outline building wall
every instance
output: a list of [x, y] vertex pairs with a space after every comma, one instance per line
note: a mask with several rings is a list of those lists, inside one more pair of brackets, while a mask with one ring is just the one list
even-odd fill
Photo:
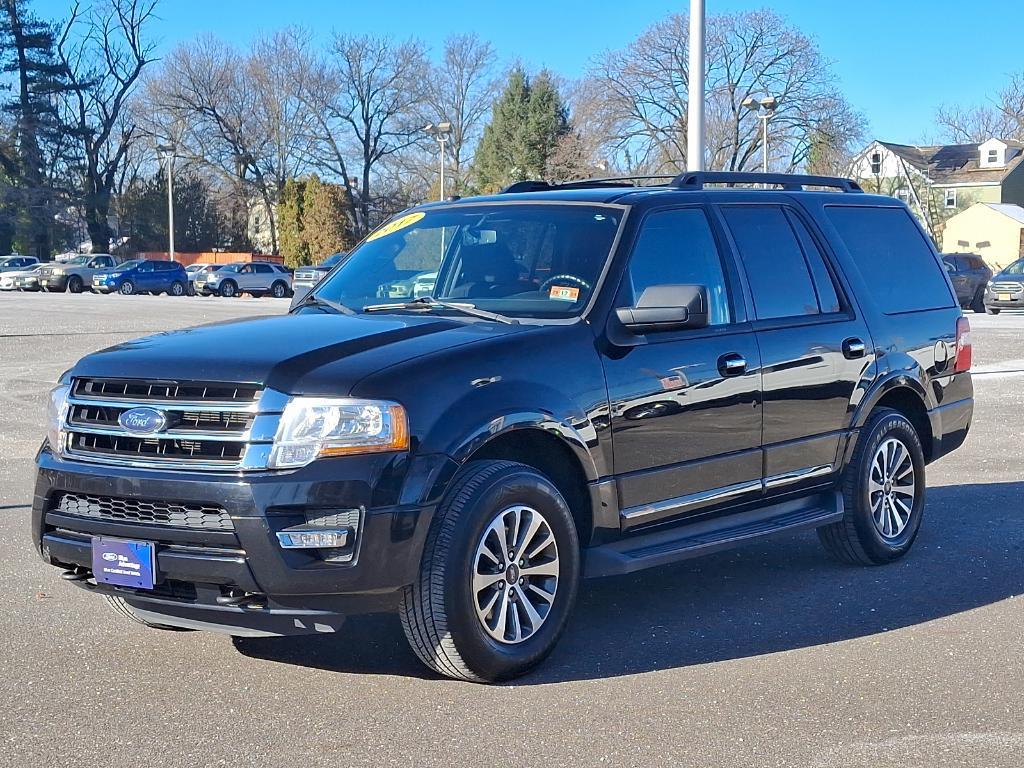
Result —
[[1024, 162], [1021, 162], [1004, 178], [1002, 188], [1002, 198], [999, 202], [1016, 204], [1024, 207]]
[[1001, 268], [1021, 257], [1022, 232], [1024, 225], [979, 203], [947, 221], [943, 233], [943, 252], [971, 252], [981, 255], [992, 268]]

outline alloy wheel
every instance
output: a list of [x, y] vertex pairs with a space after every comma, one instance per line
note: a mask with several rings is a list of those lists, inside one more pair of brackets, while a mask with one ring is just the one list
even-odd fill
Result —
[[878, 533], [885, 539], [890, 540], [896, 538], [906, 529], [913, 511], [916, 494], [916, 479], [913, 460], [910, 452], [900, 438], [888, 437], [879, 445], [871, 462], [868, 483], [868, 493], [873, 522]]
[[471, 590], [478, 619], [489, 636], [502, 644], [516, 644], [531, 638], [544, 623], [551, 610], [558, 586], [560, 569], [557, 546], [551, 526], [541, 513], [531, 507], [518, 505], [500, 511], [483, 532], [474, 556]]

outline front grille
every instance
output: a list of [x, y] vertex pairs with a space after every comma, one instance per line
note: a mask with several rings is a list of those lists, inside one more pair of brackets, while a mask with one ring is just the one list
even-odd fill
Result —
[[51, 506], [51, 511], [72, 516], [111, 521], [207, 530], [233, 530], [234, 526], [226, 510], [216, 505], [193, 503], [177, 503], [126, 498], [66, 493], [55, 498]]
[[1001, 281], [992, 284], [992, 291], [996, 293], [1008, 293], [1012, 294], [1024, 291], [1024, 284], [1019, 282]]
[[316, 270], [296, 270], [293, 279], [297, 281], [317, 281], [321, 273]]
[[[64, 425], [64, 448], [68, 456], [82, 460], [145, 467], [177, 467], [205, 470], [264, 469], [285, 397], [252, 384], [101, 378], [74, 378]], [[159, 412], [160, 419], [151, 419], [151, 432], [122, 428], [119, 417], [137, 407]]]

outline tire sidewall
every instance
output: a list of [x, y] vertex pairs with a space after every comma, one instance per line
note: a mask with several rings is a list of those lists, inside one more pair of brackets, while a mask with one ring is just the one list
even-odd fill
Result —
[[280, 282], [276, 282], [272, 285], [270, 293], [273, 297], [278, 298], [284, 298], [287, 293], [287, 288], [284, 283]]
[[176, 297], [185, 295], [185, 288], [183, 284], [179, 281], [174, 281], [171, 285], [168, 291], [168, 294]]
[[223, 283], [220, 288], [220, 293], [223, 297], [232, 298], [238, 295], [237, 287], [233, 281], [228, 280]]
[[[854, 523], [861, 543], [871, 556], [880, 561], [893, 560], [908, 552], [919, 532], [924, 511], [926, 487], [923, 451], [919, 436], [911, 423], [899, 412], [887, 411], [870, 424], [858, 465], [854, 467], [856, 482], [853, 490], [855, 509]], [[910, 454], [914, 469], [915, 497], [909, 522], [900, 535], [892, 539], [884, 539], [875, 526], [869, 498], [869, 480], [872, 461], [880, 445], [890, 437], [899, 438]]]
[[130, 280], [125, 280], [118, 289], [118, 292], [122, 295], [130, 296], [136, 293], [134, 282]]
[[[462, 506], [459, 522], [448, 548], [445, 565], [444, 594], [445, 610], [451, 635], [459, 652], [473, 671], [486, 680], [500, 680], [519, 675], [540, 663], [548, 655], [564, 628], [576, 596], [580, 571], [580, 553], [577, 532], [568, 506], [553, 484], [542, 475], [526, 467], [513, 467], [497, 474], [471, 493]], [[534, 635], [518, 644], [501, 644], [489, 636], [481, 625], [476, 612], [471, 584], [476, 550], [483, 532], [501, 510], [520, 504], [536, 509], [546, 518], [555, 537], [561, 569], [555, 599], [549, 615]]]
[[67, 289], [70, 293], [77, 294], [82, 292], [84, 284], [80, 277], [73, 275], [68, 281]]

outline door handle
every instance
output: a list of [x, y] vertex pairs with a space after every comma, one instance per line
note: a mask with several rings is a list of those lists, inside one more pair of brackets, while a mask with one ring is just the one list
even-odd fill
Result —
[[745, 373], [747, 365], [747, 361], [740, 355], [736, 353], [730, 353], [721, 356], [718, 361], [718, 369], [722, 376], [736, 376]]
[[853, 337], [845, 340], [842, 345], [842, 349], [844, 356], [848, 359], [855, 359], [863, 357], [866, 352], [866, 345], [861, 339]]

